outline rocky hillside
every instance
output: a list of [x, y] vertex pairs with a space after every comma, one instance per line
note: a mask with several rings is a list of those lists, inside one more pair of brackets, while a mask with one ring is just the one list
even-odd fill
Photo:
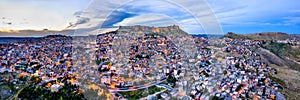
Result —
[[158, 33], [163, 34], [174, 35], [178, 34], [185, 35], [189, 34], [180, 29], [180, 27], [176, 25], [164, 27], [156, 27], [142, 26], [138, 25], [136, 26], [120, 26], [118, 30], [116, 31], [120, 33], [125, 33], [123, 32], [128, 33], [126, 32], [133, 33], [139, 34], [144, 33], [148, 34], [146, 33]]
[[228, 33], [224, 35], [224, 37], [236, 39], [243, 39], [258, 40], [280, 40], [295, 39], [299, 39], [299, 37], [295, 35], [290, 35], [286, 33], [280, 32], [265, 32], [261, 33], [245, 34], [237, 34], [232, 32], [228, 32]]
[[229, 32], [222, 37], [220, 38], [226, 38], [239, 39], [251, 39], [248, 37], [240, 34], [232, 33], [234, 32]]
[[243, 35], [246, 36], [254, 40], [281, 40], [294, 39], [294, 37], [286, 33], [278, 32], [262, 32], [264, 33], [259, 33], [249, 34]]

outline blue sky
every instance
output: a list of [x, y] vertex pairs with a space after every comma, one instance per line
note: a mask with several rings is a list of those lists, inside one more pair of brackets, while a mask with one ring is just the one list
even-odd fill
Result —
[[235, 0], [187, 0], [183, 1], [177, 0], [136, 0], [132, 2], [128, 2], [128, 0], [46, 0], [0, 0], [0, 30], [26, 30], [24, 29], [39, 30], [45, 29], [54, 30], [62, 30], [71, 29], [84, 30], [81, 32], [87, 32], [97, 30], [96, 32], [107, 29], [107, 30], [111, 30], [120, 25], [138, 25], [163, 26], [177, 24], [181, 26], [186, 31], [192, 34], [205, 33], [213, 33], [217, 34], [229, 32], [244, 33], [267, 32], [284, 32], [294, 34], [300, 34], [300, 11], [299, 0]]

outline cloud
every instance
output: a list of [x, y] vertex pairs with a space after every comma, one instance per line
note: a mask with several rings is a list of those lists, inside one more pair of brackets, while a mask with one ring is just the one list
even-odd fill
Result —
[[[98, 26], [107, 27], [114, 27], [114, 25], [120, 24], [133, 19], [138, 20], [135, 18], [139, 18], [143, 19], [140, 17], [135, 17], [138, 16], [153, 14], [158, 14], [168, 16], [176, 22], [180, 22], [183, 20], [188, 20], [186, 19], [194, 20], [189, 23], [178, 23], [182, 25], [180, 26], [185, 26], [185, 29], [189, 31], [190, 30], [194, 30], [191, 32], [196, 33], [203, 32], [201, 25], [205, 26], [206, 31], [210, 33], [222, 33], [222, 31], [220, 31], [220, 26], [215, 18], [215, 17], [210, 9], [203, 0], [188, 0], [187, 2], [183, 2], [179, 0], [175, 0], [171, 1], [167, 0], [166, 1], [156, 0], [145, 0], [141, 1], [136, 1], [125, 3], [125, 5], [119, 6], [121, 7], [115, 5], [119, 5], [115, 3], [109, 4], [109, 3], [106, 5], [97, 7], [93, 6], [90, 8], [94, 8], [94, 10], [89, 10], [91, 11], [97, 12], [93, 14], [100, 13], [102, 13], [102, 15], [93, 15], [98, 17], [95, 18], [101, 18], [106, 20], [104, 22], [100, 22]], [[144, 16], [145, 17], [143, 23], [150, 23], [147, 25], [152, 25], [155, 23], [160, 23], [157, 21], [163, 21], [161, 22], [162, 24], [164, 20], [154, 20], [150, 21], [148, 21], [154, 18], [152, 18]], [[104, 13], [108, 13], [109, 11], [113, 11], [110, 16], [106, 17]], [[105, 2], [109, 2], [110, 1], [101, 0], [102, 4]], [[117, 9], [113, 8], [111, 7], [116, 7]], [[197, 18], [200, 20], [195, 20]], [[191, 12], [193, 9], [192, 13]]]
[[102, 28], [109, 28], [113, 26], [114, 24], [122, 21], [127, 18], [131, 18], [137, 16], [137, 14], [132, 13], [124, 12], [117, 10], [115, 10], [103, 23], [101, 27]]
[[[242, 0], [238, 1], [234, 0], [228, 0], [224, 1], [216, 0], [208, 0], [210, 1], [206, 1], [210, 4], [210, 6], [214, 11], [220, 22], [224, 24], [221, 25], [240, 25], [249, 24], [249, 23], [253, 25], [257, 24], [258, 25], [279, 25], [278, 23], [280, 23], [283, 21], [282, 18], [287, 16], [294, 15], [297, 10], [300, 7], [297, 7], [297, 0], [292, 0], [288, 2], [280, 0], [271, 1], [267, 0], [253, 1], [246, 1]], [[295, 9], [296, 10], [291, 10], [291, 9]], [[277, 21], [278, 22], [273, 22], [273, 21]], [[275, 24], [270, 24], [270, 23], [274, 23]], [[282, 24], [280, 25], [285, 25], [286, 24]]]
[[[55, 0], [1, 0], [0, 3], [0, 8], [1, 18], [0, 20], [6, 20], [6, 22], [10, 22], [13, 24], [5, 23], [0, 23], [0, 27], [3, 28], [15, 30], [28, 30], [26, 29], [35, 30], [42, 30], [46, 28], [48, 28], [52, 30], [62, 30], [68, 25], [70, 21], [74, 20], [77, 18], [72, 14], [76, 11], [80, 10], [80, 7], [84, 7], [82, 6], [86, 4], [82, 2], [84, 0], [80, 0], [75, 2], [68, 0], [61, 1]], [[81, 2], [79, 6], [78, 2]], [[65, 5], [69, 5], [70, 6], [65, 6]]]
[[165, 26], [177, 24], [175, 20], [171, 20], [173, 19], [165, 15], [157, 14], [142, 14], [144, 15], [134, 16], [136, 17], [127, 18], [120, 22], [113, 25], [114, 26], [131, 26], [136, 25], [153, 26]]
[[[72, 9], [73, 10], [65, 10], [69, 7], [61, 7], [62, 4], [58, 4], [58, 2], [46, 1], [39, 1], [39, 5], [36, 5], [33, 3], [23, 1], [15, 4], [11, 3], [7, 4], [2, 3], [0, 8], [5, 8], [12, 9], [12, 11], [7, 10], [3, 10], [5, 15], [9, 15], [13, 16], [12, 21], [14, 24], [10, 26], [6, 26], [3, 28], [23, 30], [24, 29], [37, 29], [41, 30], [44, 29], [55, 30], [76, 29], [76, 33], [80, 33], [89, 32], [96, 30], [100, 28], [112, 28], [115, 24], [123, 22], [127, 19], [127, 21], [131, 18], [151, 13], [152, 14], [163, 14], [169, 17], [176, 22], [180, 22], [181, 20], [192, 19], [196, 16], [203, 15], [207, 15], [202, 17], [202, 21], [208, 23], [212, 23], [208, 16], [212, 15], [211, 13], [207, 13], [205, 6], [201, 2], [198, 4], [194, 1], [198, 2], [200, 0], [188, 0], [187, 2], [183, 2], [179, 0], [170, 1], [168, 0], [164, 1], [158, 0], [129, 1], [127, 0], [93, 0], [93, 2], [89, 4], [88, 8], [80, 11]], [[200, 24], [188, 23], [181, 23], [183, 27], [185, 25], [187, 30], [195, 30], [200, 27], [193, 27]], [[144, 23], [149, 23], [153, 25], [157, 25], [164, 22], [169, 23], [164, 20], [155, 19], [157, 20], [150, 20], [142, 22]], [[201, 10], [197, 10], [197, 14], [193, 15], [186, 10], [196, 7], [197, 9], [197, 6], [201, 8]], [[187, 9], [180, 5], [181, 3], [185, 3], [182, 5], [193, 7]], [[211, 24], [211, 29], [209, 30], [214, 30]], [[16, 10], [21, 9], [25, 11]], [[60, 2], [68, 3], [64, 1]], [[181, 2], [178, 4], [175, 2]], [[198, 22], [195, 19], [194, 22]], [[194, 26], [186, 27], [190, 25]], [[35, 16], [40, 15], [42, 16]], [[196, 29], [189, 29], [194, 28]]]
[[300, 17], [284, 17], [283, 19], [284, 21], [283, 22], [287, 24], [300, 24]]
[[73, 28], [80, 24], [84, 24], [89, 22], [90, 20], [90, 18], [77, 16], [78, 20], [77, 18], [76, 22], [71, 22], [70, 21], [69, 26], [65, 27], [68, 28]]
[[289, 12], [294, 13], [300, 13], [300, 9], [296, 9], [298, 10], [292, 10]]
[[197, 34], [201, 33], [201, 34], [205, 33], [201, 25], [193, 18], [186, 18], [188, 19], [181, 20], [178, 22], [182, 27], [183, 29], [191, 34]]

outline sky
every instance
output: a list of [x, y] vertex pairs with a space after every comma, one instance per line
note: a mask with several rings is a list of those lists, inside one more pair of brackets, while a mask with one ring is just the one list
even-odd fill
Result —
[[242, 34], [245, 33], [270, 32], [284, 32], [292, 34], [300, 34], [300, 11], [299, 0], [234, 0], [150, 0], [134, 0], [132, 1], [126, 0], [49, 0], [0, 0], [0, 32], [17, 32], [21, 30], [52, 30], [56, 31], [71, 30], [76, 30], [76, 32], [81, 34], [92, 33], [96, 33], [114, 30], [119, 26], [132, 25], [163, 26], [174, 25], [180, 25], [181, 28], [191, 34], [198, 34], [202, 33], [213, 34], [223, 34], [229, 32], [233, 32]]

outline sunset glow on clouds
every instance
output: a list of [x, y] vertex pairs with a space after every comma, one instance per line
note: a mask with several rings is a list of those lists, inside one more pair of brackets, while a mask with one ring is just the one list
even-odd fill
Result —
[[87, 7], [89, 2], [86, 2], [89, 0], [75, 0], [78, 2], [73, 2], [73, 0], [1, 0], [0, 3], [0, 14], [1, 12], [0, 19], [1, 23], [0, 24], [0, 29], [22, 30], [28, 30], [26, 29], [37, 30], [49, 29], [52, 30], [62, 30], [69, 25], [69, 21], [76, 20], [76, 16], [73, 16], [74, 12], [79, 11]]

